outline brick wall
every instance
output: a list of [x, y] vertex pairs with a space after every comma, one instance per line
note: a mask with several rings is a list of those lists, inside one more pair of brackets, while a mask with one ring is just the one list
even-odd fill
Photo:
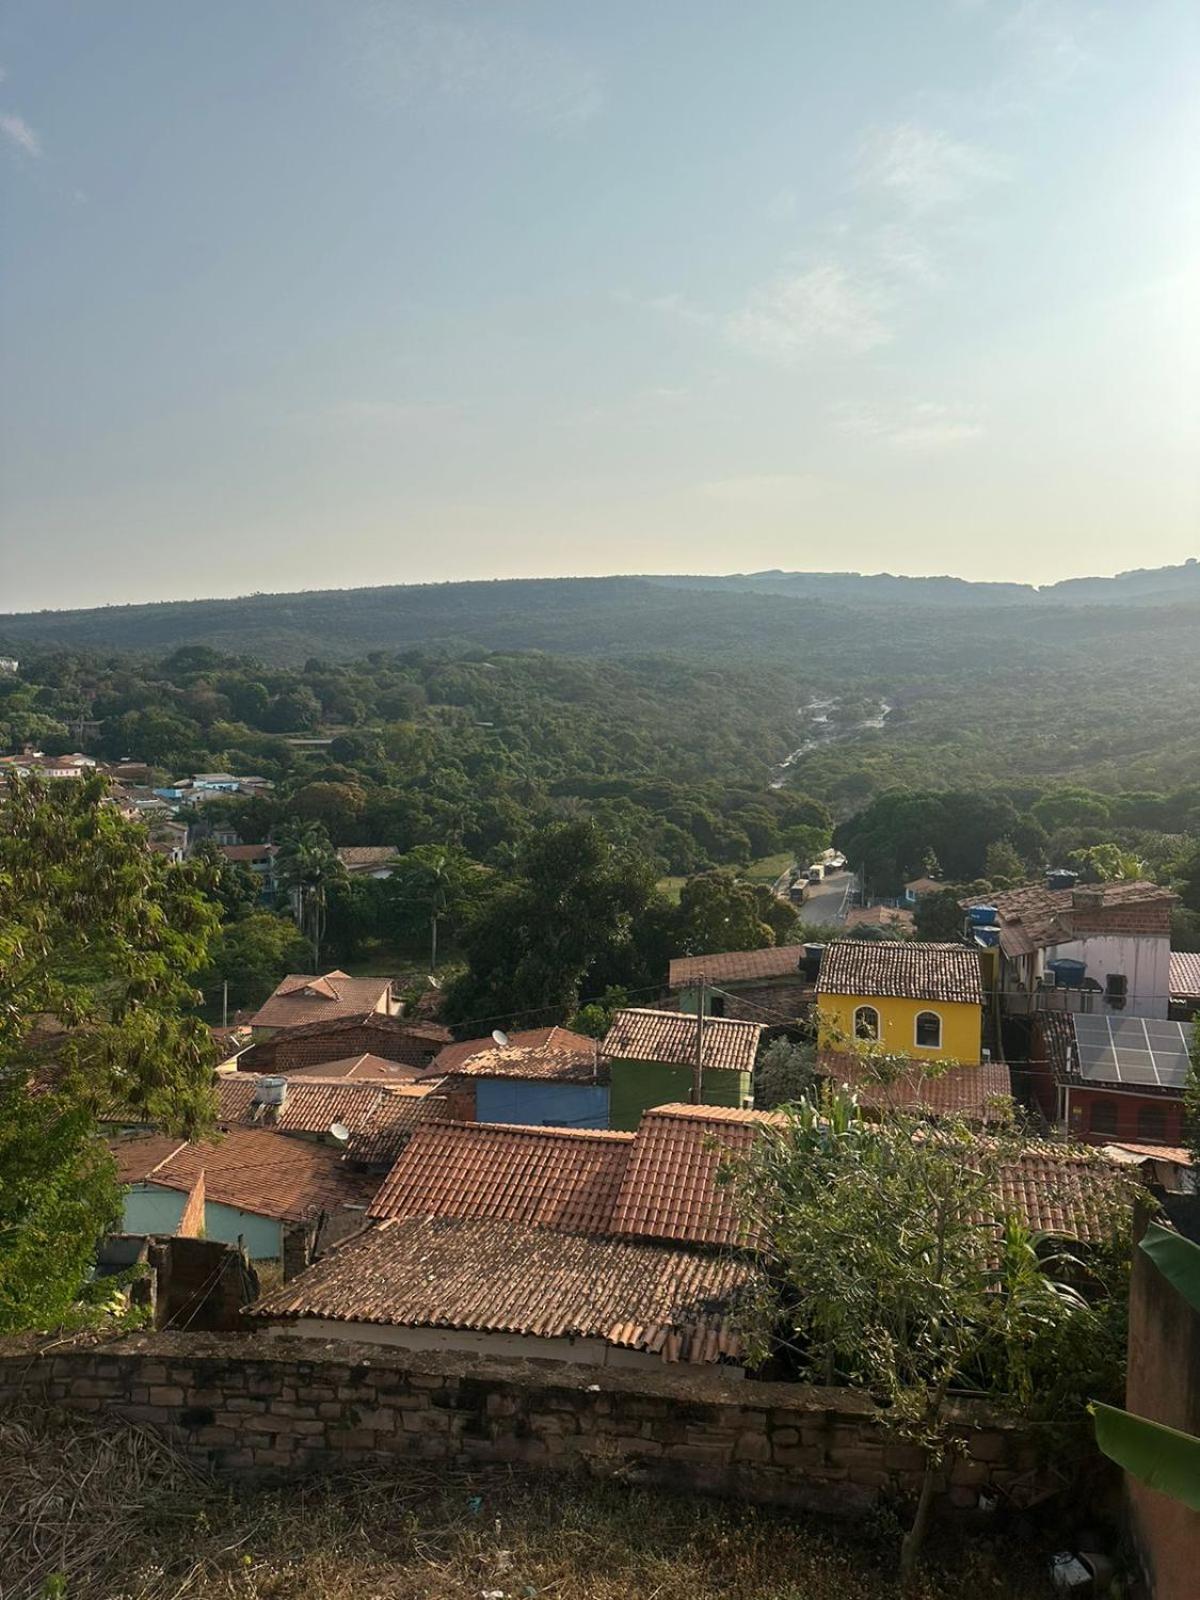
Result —
[[[135, 1336], [84, 1350], [0, 1349], [0, 1405], [18, 1400], [117, 1414], [166, 1432], [193, 1454], [224, 1473], [285, 1475], [400, 1456], [468, 1465], [501, 1461], [557, 1470], [577, 1469], [666, 1487], [853, 1515], [885, 1493], [914, 1494], [921, 1470], [921, 1451], [890, 1438], [878, 1425], [869, 1401], [851, 1391], [717, 1378], [664, 1367], [662, 1374], [479, 1359], [475, 1356], [389, 1351], [382, 1347], [271, 1339], [263, 1336], [165, 1334]], [[977, 1506], [981, 1492], [1018, 1505], [1032, 1503], [1059, 1481], [1038, 1465], [1036, 1447], [1022, 1431], [973, 1406], [960, 1412], [964, 1449], [944, 1475], [942, 1508]]]
[[261, 1073], [281, 1073], [369, 1053], [390, 1061], [422, 1068], [431, 1064], [445, 1042], [390, 1028], [377, 1028], [365, 1023], [355, 1028], [340, 1028], [324, 1033], [292, 1037], [285, 1031], [256, 1044], [238, 1059], [239, 1070]]

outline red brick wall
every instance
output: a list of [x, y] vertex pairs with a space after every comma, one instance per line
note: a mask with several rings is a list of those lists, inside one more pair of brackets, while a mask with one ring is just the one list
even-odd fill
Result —
[[240, 1057], [238, 1063], [239, 1070], [284, 1073], [295, 1069], [369, 1053], [390, 1061], [421, 1067], [429, 1066], [442, 1047], [443, 1043], [404, 1032], [372, 1028], [368, 1023], [357, 1027], [319, 1034], [291, 1037], [285, 1032], [258, 1043]]
[[[1070, 1130], [1073, 1136], [1087, 1143], [1102, 1144], [1115, 1141], [1152, 1142], [1179, 1145], [1183, 1143], [1183, 1107], [1181, 1099], [1165, 1096], [1145, 1096], [1127, 1091], [1113, 1092], [1081, 1088], [1073, 1085], [1070, 1090]], [[1093, 1133], [1091, 1129], [1093, 1108], [1098, 1100], [1113, 1105], [1116, 1111], [1116, 1133]], [[1163, 1131], [1160, 1138], [1152, 1138], [1149, 1129], [1143, 1129], [1139, 1122], [1139, 1108], [1149, 1106], [1161, 1114]]]

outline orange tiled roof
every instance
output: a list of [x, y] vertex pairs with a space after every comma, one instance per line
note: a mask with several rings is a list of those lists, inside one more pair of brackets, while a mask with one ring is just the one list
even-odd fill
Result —
[[[482, 1049], [460, 1061], [454, 1071], [457, 1076], [569, 1082], [608, 1082], [608, 1066], [601, 1053], [599, 1041], [561, 1028], [550, 1029], [551, 1037], [543, 1044], [521, 1044], [511, 1039], [507, 1046], [500, 1046], [490, 1039]], [[437, 1059], [439, 1064], [447, 1052], [442, 1052]]]
[[1169, 960], [1169, 993], [1172, 998], [1188, 1001], [1200, 999], [1200, 953], [1171, 952]]
[[1157, 884], [1140, 880], [1088, 886], [1087, 893], [1096, 897], [1096, 906], [1081, 908], [1076, 905], [1077, 889], [1052, 890], [1042, 884], [1034, 884], [992, 894], [970, 897], [959, 902], [961, 907], [988, 906], [995, 908], [999, 916], [1001, 947], [1005, 954], [1013, 958], [1029, 954], [1037, 949], [1071, 941], [1078, 937], [1072, 925], [1072, 916], [1078, 910], [1093, 911], [1143, 906], [1159, 908], [1175, 904], [1179, 896]]
[[432, 1068], [391, 1061], [368, 1052], [335, 1060], [293, 1066], [278, 1074], [293, 1079], [339, 1079], [368, 1084], [411, 1084], [441, 1077]]
[[1109, 1204], [1119, 1192], [1117, 1171], [1097, 1149], [1035, 1142], [1027, 1147], [1018, 1161], [1004, 1168], [1001, 1177], [1001, 1200], [1016, 1211], [1031, 1230], [1092, 1242], [1102, 1241], [1111, 1231]]
[[451, 1122], [419, 1125], [371, 1204], [371, 1215], [380, 1218], [427, 1215], [486, 1218], [584, 1232], [605, 1232], [634, 1135], [626, 1133]]
[[254, 1096], [261, 1079], [247, 1074], [225, 1076], [217, 1085], [219, 1121], [289, 1133], [324, 1137], [335, 1123], [344, 1126], [351, 1136], [345, 1145], [335, 1146], [351, 1159], [371, 1163], [395, 1158], [419, 1122], [447, 1115], [446, 1098], [431, 1095], [427, 1086], [407, 1095], [388, 1085], [339, 1079], [324, 1081], [310, 1077], [288, 1083], [282, 1106], [256, 1104]]
[[333, 1250], [301, 1276], [257, 1302], [251, 1314], [265, 1319], [316, 1318], [390, 1325], [438, 1327], [556, 1338], [592, 1338], [616, 1347], [658, 1353], [667, 1361], [709, 1362], [739, 1354], [739, 1341], [725, 1319], [728, 1302], [752, 1277], [746, 1263], [650, 1244], [561, 1233], [516, 1223], [434, 1217], [391, 1220]]
[[704, 1106], [671, 1105], [645, 1112], [628, 1158], [610, 1224], [614, 1233], [690, 1244], [724, 1246], [746, 1243], [731, 1186], [717, 1186], [717, 1174], [728, 1153], [746, 1151], [764, 1128], [783, 1125], [783, 1119], [770, 1113]]
[[679, 957], [672, 960], [669, 967], [669, 987], [673, 989], [689, 985], [702, 979], [717, 984], [757, 979], [766, 980], [785, 977], [803, 978], [804, 946], [788, 945], [752, 950]]
[[[552, 1052], [569, 1057], [578, 1057], [593, 1050], [595, 1042], [589, 1038], [558, 1026], [538, 1028], [509, 1033], [507, 1049]], [[501, 1048], [491, 1036], [448, 1043], [432, 1063], [439, 1073], [456, 1074], [462, 1070], [464, 1064], [473, 1058]]]
[[377, 1180], [353, 1172], [343, 1164], [341, 1151], [271, 1132], [234, 1127], [219, 1140], [193, 1144], [158, 1138], [111, 1142], [124, 1183], [144, 1182], [188, 1192], [203, 1169], [208, 1200], [260, 1215], [300, 1221], [349, 1204], [366, 1204]]
[[372, 1012], [390, 989], [392, 980], [385, 978], [355, 978], [336, 970], [324, 975], [291, 974], [284, 978], [270, 997], [250, 1019], [251, 1025], [257, 1027], [292, 1028], [320, 1021], [337, 1020]]
[[953, 1115], [983, 1122], [1005, 1110], [997, 1102], [1012, 1101], [1011, 1076], [1007, 1065], [1000, 1062], [954, 1066], [932, 1074], [914, 1061], [911, 1072], [884, 1083], [868, 1063], [845, 1051], [827, 1049], [819, 1052], [818, 1069], [835, 1083], [848, 1085], [855, 1093], [861, 1105], [872, 1110], [913, 1109], [935, 1115]]
[[394, 846], [361, 846], [339, 847], [336, 853], [340, 862], [350, 874], [366, 872], [383, 868], [395, 861], [398, 853]]
[[817, 995], [908, 998], [933, 1002], [983, 1004], [978, 950], [954, 943], [929, 943], [882, 940], [838, 940], [826, 946], [817, 983]]
[[[695, 1015], [639, 1008], [629, 1008], [616, 1012], [603, 1045], [604, 1053], [611, 1058], [653, 1062], [691, 1067], [695, 1061], [698, 1019]], [[703, 1025], [703, 1070], [752, 1071], [763, 1024], [724, 1018], [705, 1017]]]

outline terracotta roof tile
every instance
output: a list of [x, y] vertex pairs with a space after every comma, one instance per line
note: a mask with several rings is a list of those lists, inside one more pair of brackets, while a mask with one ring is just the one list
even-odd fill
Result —
[[959, 1116], [981, 1122], [1006, 1115], [1005, 1101], [1011, 1110], [1011, 1076], [1007, 1065], [999, 1062], [953, 1066], [933, 1074], [914, 1061], [911, 1072], [884, 1083], [870, 1065], [848, 1052], [829, 1049], [819, 1052], [818, 1069], [834, 1083], [849, 1085], [863, 1107], [875, 1111], [901, 1109], [921, 1110], [931, 1115]]
[[1090, 1242], [1102, 1241], [1111, 1231], [1111, 1203], [1122, 1195], [1116, 1170], [1097, 1150], [1046, 1143], [1029, 1145], [1018, 1161], [1002, 1170], [1001, 1187], [1003, 1202], [1014, 1209], [1032, 1230]]
[[261, 860], [271, 860], [278, 852], [278, 847], [270, 843], [254, 844], [223, 845], [218, 847], [223, 857], [232, 863], [246, 863]]
[[1043, 884], [1032, 884], [988, 895], [970, 897], [959, 902], [962, 907], [991, 906], [998, 912], [1001, 930], [1000, 943], [1005, 954], [1014, 958], [1032, 953], [1036, 949], [1071, 941], [1077, 937], [1071, 920], [1077, 911], [1092, 915], [1100, 912], [1138, 907], [1166, 910], [1179, 899], [1173, 892], [1151, 882], [1138, 880], [1083, 887], [1098, 900], [1096, 907], [1080, 908], [1076, 901], [1077, 889], [1051, 890]]
[[605, 1232], [634, 1134], [452, 1122], [419, 1125], [372, 1202], [371, 1215], [378, 1218], [424, 1215], [488, 1218], [583, 1232]]
[[818, 996], [827, 994], [873, 997], [894, 997], [933, 1001], [983, 1004], [978, 952], [974, 948], [950, 943], [903, 942], [887, 940], [838, 940], [826, 946], [817, 983]]
[[327, 1079], [337, 1078], [362, 1083], [412, 1083], [440, 1076], [432, 1068], [391, 1061], [368, 1052], [335, 1060], [288, 1067], [281, 1075], [300, 1080], [308, 1078]]
[[500, 1047], [491, 1036], [448, 1043], [435, 1059], [434, 1065], [440, 1073], [457, 1074], [462, 1071], [464, 1064], [473, 1059], [506, 1048], [510, 1050], [536, 1051], [546, 1055], [553, 1054], [576, 1060], [591, 1056], [595, 1049], [595, 1040], [559, 1026], [510, 1032], [508, 1047]]
[[395, 861], [398, 853], [394, 846], [377, 845], [341, 847], [336, 852], [339, 860], [349, 874], [367, 872], [384, 868]]
[[455, 1069], [455, 1076], [467, 1078], [489, 1078], [588, 1083], [609, 1081], [610, 1075], [607, 1060], [602, 1056], [599, 1041], [556, 1028], [552, 1041], [541, 1045], [522, 1045], [512, 1042], [503, 1047], [489, 1040], [487, 1046], [462, 1061]]
[[379, 1083], [305, 1078], [295, 1082], [289, 1079], [282, 1107], [256, 1103], [255, 1095], [261, 1079], [244, 1073], [223, 1077], [217, 1087], [219, 1121], [281, 1132], [324, 1137], [335, 1123], [343, 1125], [351, 1135], [346, 1145], [333, 1146], [350, 1159], [370, 1164], [395, 1159], [418, 1122], [447, 1116], [446, 1098], [431, 1095], [427, 1086], [410, 1095]]
[[675, 958], [669, 964], [669, 987], [673, 989], [696, 983], [702, 978], [716, 984], [757, 979], [763, 980], [795, 976], [802, 973], [804, 954], [803, 945], [786, 945], [747, 951], [727, 952]]
[[[603, 1045], [604, 1054], [612, 1058], [692, 1066], [695, 1060], [698, 1019], [693, 1015], [639, 1008], [630, 1008], [616, 1012]], [[703, 1070], [752, 1071], [763, 1024], [724, 1018], [705, 1017], [703, 1028]]]
[[320, 1212], [368, 1202], [377, 1180], [353, 1172], [343, 1164], [340, 1151], [275, 1133], [234, 1127], [219, 1140], [193, 1144], [157, 1139], [110, 1142], [125, 1183], [146, 1182], [188, 1192], [203, 1169], [208, 1200], [262, 1215], [288, 1220], [306, 1220]]
[[732, 1188], [716, 1184], [720, 1166], [728, 1153], [747, 1151], [764, 1127], [785, 1125], [782, 1119], [770, 1113], [713, 1107], [676, 1105], [657, 1108], [644, 1114], [628, 1159], [612, 1218], [613, 1233], [710, 1246], [726, 1246], [746, 1243]]
[[252, 1026], [288, 1029], [321, 1021], [337, 1020], [372, 1012], [390, 990], [392, 980], [387, 978], [353, 978], [338, 970], [324, 975], [291, 974], [284, 978], [270, 997], [249, 1020]]
[[1170, 952], [1169, 991], [1172, 998], [1189, 1001], [1200, 999], [1200, 953]]
[[552, 1338], [592, 1338], [617, 1347], [653, 1352], [670, 1361], [708, 1362], [738, 1355], [739, 1344], [724, 1315], [731, 1297], [749, 1281], [751, 1269], [744, 1263], [661, 1246], [564, 1234], [510, 1222], [413, 1217], [387, 1222], [330, 1253], [301, 1276], [257, 1302], [250, 1314], [267, 1319], [306, 1317], [392, 1325], [463, 1329]]

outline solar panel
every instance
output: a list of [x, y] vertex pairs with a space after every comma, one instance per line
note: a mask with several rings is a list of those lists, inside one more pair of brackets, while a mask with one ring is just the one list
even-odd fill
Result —
[[1156, 1019], [1086, 1015], [1075, 1015], [1074, 1021], [1081, 1078], [1090, 1081], [1178, 1089], [1183, 1087], [1188, 1069], [1188, 1032], [1184, 1024]]

